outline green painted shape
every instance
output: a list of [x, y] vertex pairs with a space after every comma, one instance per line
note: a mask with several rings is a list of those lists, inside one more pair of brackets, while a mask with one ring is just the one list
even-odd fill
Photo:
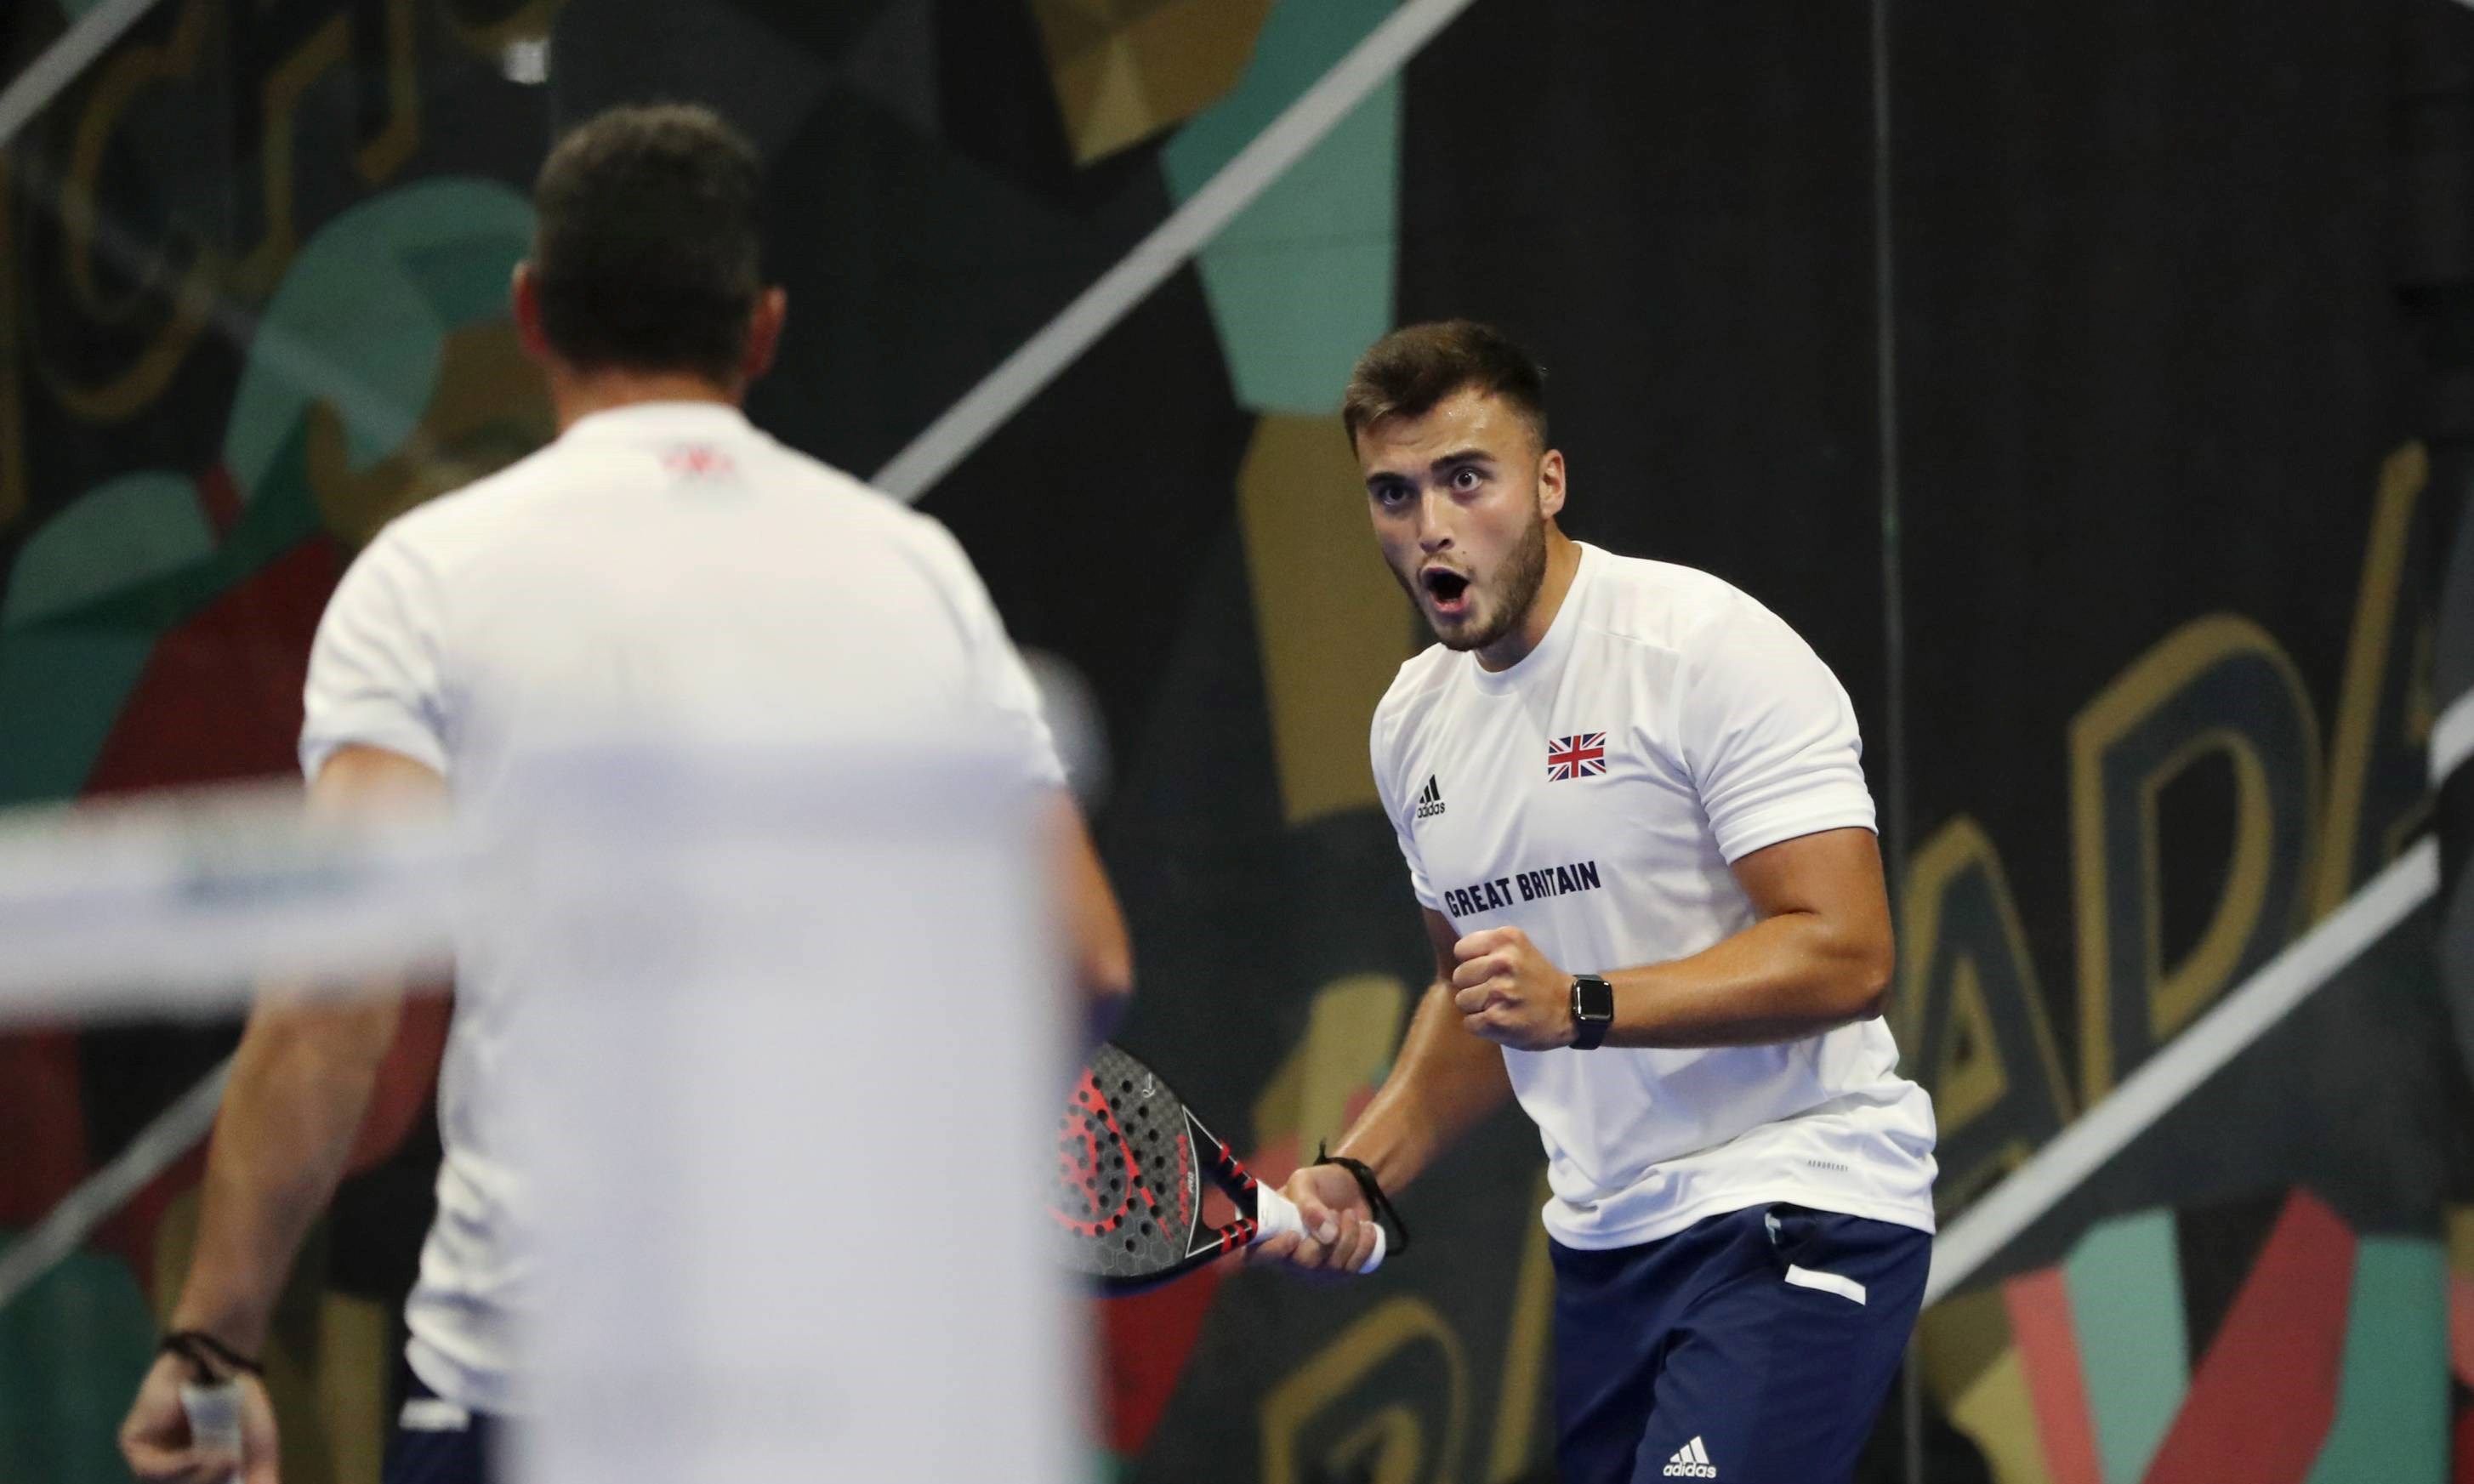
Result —
[[202, 560], [112, 591], [74, 610], [13, 628], [0, 627], [0, 805], [54, 801], [79, 793], [161, 638], [319, 531], [303, 460], [305, 428], [297, 423], [257, 500], [222, 543]]
[[154, 579], [210, 556], [215, 543], [195, 488], [189, 479], [166, 472], [149, 471], [117, 477], [85, 493], [25, 542], [10, 573], [4, 604], [0, 604], [0, 630], [16, 628], [73, 610], [117, 591]]
[[2189, 1384], [2188, 1346], [2173, 1214], [2169, 1210], [2120, 1218], [2092, 1228], [2063, 1264], [2084, 1383], [2095, 1429], [2105, 1484], [2138, 1484], [2179, 1409]]
[[2306, 1484], [2354, 1484], [2367, 1479], [2386, 1484], [2445, 1484], [2448, 1469], [2451, 1403], [2445, 1254], [2435, 1241], [2396, 1237], [2365, 1237], [2359, 1241], [2335, 1423]]
[[[1336, 411], [1357, 355], [1392, 325], [1396, 258], [1401, 89], [1396, 76], [1383, 83], [1227, 226], [1200, 255], [1201, 275], [1239, 402], [1251, 410], [1317, 414]], [[1162, 151], [1163, 172], [1174, 200], [1184, 203], [1392, 11], [1385, 0], [1281, 0], [1267, 16], [1248, 70], [1232, 93], [1187, 124]]]
[[261, 488], [260, 499], [247, 508], [236, 526], [206, 560], [132, 586], [61, 617], [62, 624], [150, 629], [160, 633], [176, 627], [322, 530], [303, 464], [306, 424], [298, 424]]
[[529, 207], [525, 207], [520, 223], [510, 221], [500, 225], [521, 230], [444, 243], [405, 255], [406, 269], [445, 324], [450, 328], [472, 323], [509, 318], [513, 270], [527, 253], [532, 225]]
[[47, 802], [74, 796], [81, 789], [151, 657], [158, 636], [154, 630], [140, 627], [57, 625], [0, 635], [0, 805]]
[[0, 1312], [0, 1479], [63, 1484], [127, 1484], [129, 1475], [113, 1443], [120, 1421], [153, 1357], [155, 1322], [131, 1270], [119, 1259], [82, 1252], [71, 1256]]
[[504, 314], [511, 272], [528, 249], [533, 221], [528, 202], [500, 182], [449, 177], [419, 182], [356, 207], [322, 228], [288, 269], [255, 334], [227, 426], [225, 458], [245, 499], [255, 499], [313, 398], [333, 403], [343, 418], [352, 464], [361, 469], [388, 455], [417, 425], [434, 392], [444, 333], [466, 323]]

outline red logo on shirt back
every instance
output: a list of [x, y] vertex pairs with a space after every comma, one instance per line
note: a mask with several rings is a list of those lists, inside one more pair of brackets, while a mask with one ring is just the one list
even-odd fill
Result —
[[728, 478], [736, 473], [730, 457], [709, 445], [690, 444], [675, 447], [663, 455], [663, 464], [673, 474], [690, 478]]
[[1606, 733], [1601, 731], [1557, 739], [1550, 742], [1548, 762], [1549, 781], [1562, 781], [1606, 773], [1605, 749]]

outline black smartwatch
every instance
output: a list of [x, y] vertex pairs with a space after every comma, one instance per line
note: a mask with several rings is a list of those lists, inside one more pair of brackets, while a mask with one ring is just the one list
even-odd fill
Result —
[[1571, 1011], [1574, 1024], [1573, 1050], [1591, 1050], [1602, 1045], [1613, 1020], [1614, 1005], [1613, 989], [1609, 981], [1600, 976], [1584, 974], [1574, 978], [1571, 987]]

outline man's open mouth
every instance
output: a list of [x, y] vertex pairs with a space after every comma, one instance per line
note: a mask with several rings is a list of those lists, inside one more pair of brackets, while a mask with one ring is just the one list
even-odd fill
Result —
[[1457, 615], [1467, 610], [1469, 581], [1465, 574], [1441, 567], [1430, 567], [1420, 572], [1420, 582], [1434, 608], [1439, 614]]

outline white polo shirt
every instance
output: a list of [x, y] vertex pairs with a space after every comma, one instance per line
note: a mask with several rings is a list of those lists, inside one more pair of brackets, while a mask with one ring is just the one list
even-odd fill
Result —
[[[300, 758], [309, 777], [343, 744], [372, 744], [422, 762], [448, 778], [458, 811], [486, 810], [513, 763], [527, 753], [618, 730], [636, 740], [846, 742], [971, 728], [1017, 759], [1026, 786], [1061, 786], [1064, 778], [1030, 680], [969, 561], [943, 527], [755, 430], [734, 407], [693, 402], [641, 404], [586, 417], [535, 456], [392, 522], [351, 568], [325, 611], [310, 660]], [[507, 1163], [502, 1050], [515, 985], [470, 951], [458, 962], [457, 1001], [441, 1074], [438, 1209], [407, 1307], [411, 1364], [447, 1401], [492, 1413], [517, 1410], [508, 1326], [526, 1300], [523, 1180]]]
[[[1433, 646], [1406, 664], [1375, 713], [1372, 767], [1420, 903], [1448, 916], [1460, 934], [1516, 925], [1565, 973], [1601, 973], [1686, 958], [1751, 925], [1756, 915], [1729, 864], [1769, 844], [1831, 828], [1875, 826], [1852, 705], [1831, 672], [1799, 635], [1747, 596], [1710, 574], [1668, 564], [1618, 557], [1583, 544], [1575, 581], [1541, 644], [1515, 667], [1491, 674], [1470, 655]], [[1896, 1074], [1897, 1051], [1886, 1024], [1873, 1019], [1779, 1045], [1686, 1050], [1504, 1051], [1512, 1083], [1550, 1156], [1547, 1229], [1568, 1247], [1599, 1250], [1652, 1241], [1711, 1215], [1781, 1201], [1932, 1230], [1933, 1119], [1927, 1093]]]

